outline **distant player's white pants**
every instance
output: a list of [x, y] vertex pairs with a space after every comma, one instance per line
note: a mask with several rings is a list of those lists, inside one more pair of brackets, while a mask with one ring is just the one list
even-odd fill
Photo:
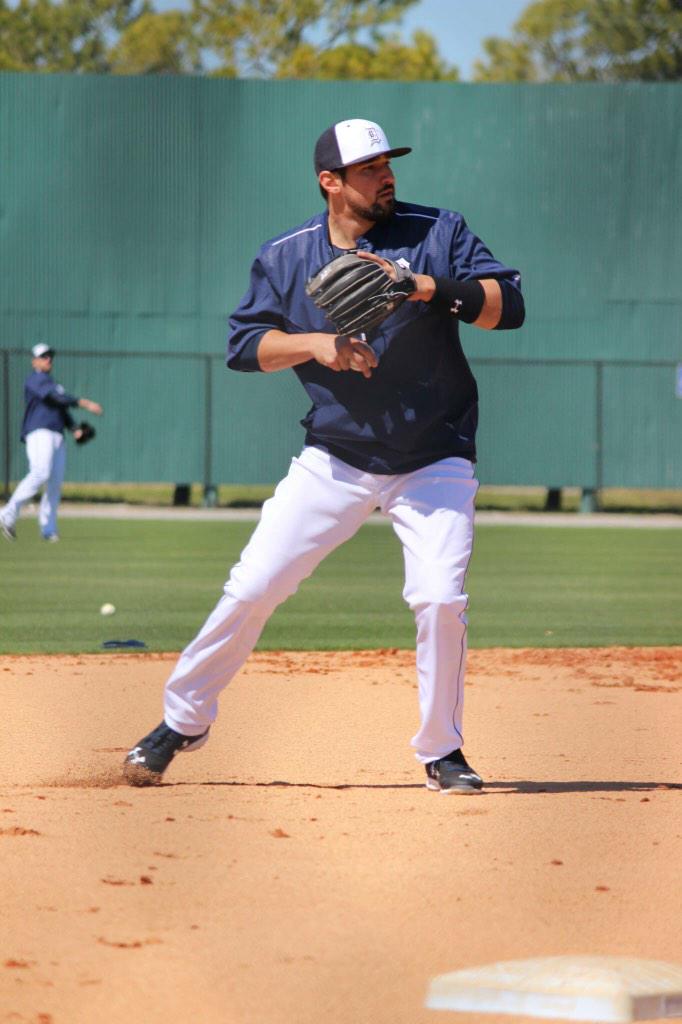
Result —
[[293, 461], [288, 475], [264, 505], [261, 519], [225, 586], [224, 595], [194, 640], [184, 649], [165, 688], [165, 719], [168, 725], [186, 735], [200, 735], [217, 717], [217, 698], [252, 651], [269, 616], [335, 547], [351, 537], [377, 507], [389, 516], [403, 546], [405, 567], [404, 598], [414, 612], [417, 626], [417, 665], [421, 726], [412, 740], [418, 761], [429, 762], [461, 746], [464, 675], [466, 654], [467, 596], [463, 591], [473, 540], [474, 499], [478, 485], [470, 461], [452, 457], [411, 473], [387, 476], [362, 472], [314, 447], [308, 447]]
[[29, 463], [29, 472], [18, 484], [9, 501], [2, 511], [2, 517], [7, 526], [14, 527], [22, 506], [44, 488], [39, 508], [38, 522], [42, 535], [47, 537], [57, 533], [57, 513], [65, 471], [66, 451], [63, 435], [58, 432], [41, 428], [30, 432], [26, 438], [26, 451]]

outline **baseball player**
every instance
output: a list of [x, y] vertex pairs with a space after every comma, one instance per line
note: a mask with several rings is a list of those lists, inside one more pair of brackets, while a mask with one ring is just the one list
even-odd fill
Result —
[[104, 411], [99, 404], [87, 398], [79, 398], [67, 393], [60, 384], [55, 383], [51, 373], [55, 351], [46, 343], [38, 343], [31, 349], [33, 370], [24, 383], [25, 410], [21, 430], [21, 441], [25, 443], [30, 471], [20, 482], [0, 514], [0, 530], [6, 539], [12, 541], [16, 539], [16, 523], [23, 505], [44, 487], [39, 509], [38, 522], [42, 538], [49, 542], [58, 542], [57, 515], [65, 469], [66, 451], [64, 440], [64, 430], [69, 429], [77, 441], [81, 440], [85, 426], [76, 426], [69, 412], [70, 407], [81, 408], [99, 416]]
[[[123, 774], [132, 785], [157, 784], [177, 751], [197, 750], [206, 740], [217, 713], [218, 697], [252, 651], [269, 616], [333, 549], [352, 536], [377, 508], [389, 518], [403, 547], [405, 569], [404, 598], [415, 615], [420, 724], [411, 742], [418, 762], [425, 766], [427, 788], [447, 792], [479, 792], [484, 782], [464, 757], [462, 719], [467, 631], [465, 577], [472, 549], [474, 500], [478, 485], [474, 475], [477, 389], [459, 340], [459, 321], [485, 329], [517, 329], [525, 319], [519, 272], [498, 261], [457, 212], [396, 201], [392, 159], [411, 153], [408, 147], [392, 148], [380, 125], [360, 118], [336, 123], [319, 137], [314, 152], [315, 170], [327, 209], [262, 246], [253, 264], [248, 290], [230, 320], [227, 366], [243, 372], [294, 370], [313, 404], [303, 421], [306, 445], [262, 511], [260, 522], [230, 575], [221, 599], [194, 640], [183, 651], [165, 687], [164, 720], [128, 753]], [[309, 297], [305, 285], [330, 259], [355, 249], [396, 277], [396, 266], [409, 271], [413, 289], [408, 299], [377, 328], [358, 335], [341, 335]]]

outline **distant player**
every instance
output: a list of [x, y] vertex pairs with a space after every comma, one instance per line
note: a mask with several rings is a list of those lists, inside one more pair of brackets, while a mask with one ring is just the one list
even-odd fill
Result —
[[43, 489], [39, 509], [38, 522], [42, 538], [51, 542], [59, 541], [57, 516], [65, 470], [66, 452], [64, 437], [65, 429], [73, 431], [75, 439], [79, 439], [81, 428], [76, 426], [69, 412], [71, 407], [79, 407], [99, 416], [104, 411], [99, 404], [86, 398], [79, 398], [67, 393], [61, 385], [56, 383], [51, 374], [55, 352], [48, 344], [40, 343], [32, 347], [32, 372], [24, 383], [25, 410], [21, 430], [21, 441], [25, 443], [30, 471], [20, 482], [0, 514], [0, 531], [7, 540], [16, 540], [16, 523], [23, 505]]
[[[427, 788], [449, 792], [477, 792], [484, 783], [464, 758], [462, 720], [467, 627], [465, 577], [472, 549], [474, 500], [478, 484], [474, 476], [477, 388], [459, 341], [459, 321], [487, 329], [517, 329], [525, 319], [519, 272], [497, 261], [459, 213], [397, 201], [391, 159], [411, 152], [407, 147], [392, 149], [380, 125], [354, 118], [337, 123], [322, 134], [314, 151], [315, 172], [328, 209], [264, 245], [252, 265], [250, 287], [231, 319], [227, 363], [234, 370], [270, 372], [293, 368], [313, 404], [304, 420], [306, 446], [263, 509], [261, 520], [224, 588], [224, 595], [195, 639], [185, 648], [165, 688], [165, 720], [130, 751], [123, 770], [130, 784], [156, 784], [176, 753], [203, 745], [217, 713], [218, 696], [252, 651], [269, 616], [334, 548], [352, 536], [376, 508], [389, 517], [404, 550], [405, 580], [403, 595], [415, 615], [420, 726], [412, 741], [417, 760], [425, 766]], [[364, 336], [341, 336], [306, 294], [306, 282], [336, 255], [358, 249], [375, 259], [385, 257], [411, 273], [413, 293], [387, 320]]]

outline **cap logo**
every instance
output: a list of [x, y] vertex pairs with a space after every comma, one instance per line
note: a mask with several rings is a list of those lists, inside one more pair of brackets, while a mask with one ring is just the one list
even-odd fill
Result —
[[377, 129], [372, 126], [367, 128], [367, 132], [370, 143], [370, 145], [381, 145], [382, 139], [380, 134]]

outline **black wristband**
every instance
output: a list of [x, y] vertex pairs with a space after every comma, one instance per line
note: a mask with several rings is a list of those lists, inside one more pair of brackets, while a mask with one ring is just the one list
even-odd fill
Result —
[[440, 277], [435, 277], [435, 291], [432, 301], [436, 301], [446, 304], [450, 312], [460, 320], [467, 323], [472, 323], [478, 319], [485, 301], [485, 292], [481, 284], [477, 280], [461, 281]]

